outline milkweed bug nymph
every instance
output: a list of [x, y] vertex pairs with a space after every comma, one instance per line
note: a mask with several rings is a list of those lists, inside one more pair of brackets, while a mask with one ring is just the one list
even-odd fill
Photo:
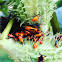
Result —
[[40, 16], [40, 14], [39, 14], [32, 19], [33, 22], [37, 21]]

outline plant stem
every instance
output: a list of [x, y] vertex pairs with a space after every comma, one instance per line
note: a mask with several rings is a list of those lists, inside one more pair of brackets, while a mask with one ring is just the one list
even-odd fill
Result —
[[10, 20], [7, 25], [3, 32], [2, 33], [3, 38], [7, 38], [10, 31], [13, 24], [13, 22], [14, 18], [10, 19]]

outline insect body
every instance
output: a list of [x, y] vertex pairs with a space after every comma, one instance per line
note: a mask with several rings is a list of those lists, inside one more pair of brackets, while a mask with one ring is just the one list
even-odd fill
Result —
[[40, 44], [43, 44], [42, 40], [40, 40]]
[[38, 41], [33, 44], [33, 48], [36, 49], [38, 45]]
[[39, 14], [32, 19], [33, 22], [37, 21], [40, 16]]
[[36, 33], [41, 33], [41, 31], [37, 31]]
[[11, 34], [8, 34], [9, 39], [10, 38], [14, 38], [15, 36]]
[[57, 41], [62, 40], [62, 35], [58, 35], [57, 40], [59, 40]]
[[27, 36], [27, 40], [30, 40], [30, 36]]
[[27, 34], [30, 34], [30, 32], [25, 30], [26, 35]]
[[22, 42], [23, 45], [24, 43], [23, 38], [24, 37], [20, 36], [18, 38], [20, 42]]
[[62, 40], [62, 36], [61, 35], [60, 40]]
[[26, 26], [25, 29], [29, 31], [37, 31], [37, 29], [30, 26]]
[[33, 41], [36, 41], [36, 38], [33, 37]]
[[20, 32], [20, 34], [19, 35], [23, 37], [24, 36], [24, 32]]
[[42, 54], [38, 59], [38, 62], [44, 62], [44, 58]]
[[18, 32], [17, 32], [14, 34], [18, 37], [20, 33]]
[[58, 41], [56, 39], [55, 45], [58, 49]]
[[15, 41], [17, 41], [17, 38], [14, 38]]
[[33, 25], [33, 27], [38, 29], [39, 28], [35, 25]]
[[43, 35], [42, 31], [41, 33], [35, 35], [35, 37], [39, 37]]

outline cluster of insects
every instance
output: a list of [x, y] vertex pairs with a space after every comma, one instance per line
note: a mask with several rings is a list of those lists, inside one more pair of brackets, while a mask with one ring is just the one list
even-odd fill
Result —
[[[23, 45], [24, 43], [24, 42], [23, 38], [27, 38], [27, 40], [32, 40], [36, 42], [33, 44], [33, 48], [36, 49], [38, 45], [38, 44], [40, 40], [40, 44], [43, 44], [42, 40], [43, 40], [44, 38], [44, 34], [43, 34], [41, 30], [40, 32], [40, 28], [41, 24], [36, 24], [38, 25], [34, 24], [33, 25], [25, 26], [23, 31], [19, 32], [16, 32], [14, 36], [13, 34], [8, 34], [8, 38], [12, 38], [16, 41], [20, 40], [18, 41], [22, 42]], [[33, 22], [37, 21], [40, 16], [39, 14], [32, 19]], [[41, 41], [40, 39], [39, 39], [42, 35], [43, 37]]]
[[[43, 44], [43, 42], [41, 41], [44, 39], [44, 35], [42, 31], [40, 31], [40, 25], [42, 24], [37, 25], [39, 26], [33, 25], [29, 26], [25, 26], [25, 30], [22, 32], [23, 31], [19, 32], [16, 32], [15, 35], [11, 34], [8, 34], [8, 38], [12, 38], [16, 41], [20, 40], [18, 41], [22, 42], [23, 45], [24, 43], [24, 42], [23, 38], [27, 38], [27, 40], [33, 40], [34, 41], [33, 48], [36, 49], [38, 45], [38, 44], [40, 40], [40, 44]], [[42, 40], [40, 38], [42, 35]]]
[[[33, 25], [26, 26], [25, 25], [24, 30], [25, 31], [17, 32], [13, 35], [12, 33], [10, 34], [8, 34], [8, 38], [12, 38], [16, 41], [20, 41], [23, 45], [24, 43], [24, 38], [27, 38], [27, 40], [33, 40], [34, 44], [33, 45], [33, 49], [36, 49], [40, 41], [40, 44], [43, 44], [44, 35], [42, 31], [40, 31], [40, 28], [41, 24], [37, 24], [36, 26], [35, 24]], [[44, 62], [44, 56], [42, 55], [41, 54], [39, 58], [38, 56], [38, 62]], [[39, 14], [32, 19], [33, 22], [37, 21], [40, 16]], [[42, 36], [42, 39], [39, 38]]]
[[[37, 25], [39, 26], [33, 25], [29, 26], [25, 26], [25, 28], [24, 32], [16, 32], [15, 35], [11, 34], [8, 34], [8, 38], [12, 38], [16, 41], [20, 40], [18, 41], [22, 42], [23, 45], [24, 43], [24, 42], [23, 38], [27, 38], [27, 40], [33, 40], [34, 41], [33, 48], [34, 49], [36, 49], [40, 41], [40, 44], [43, 44], [43, 41], [42, 41], [44, 39], [44, 35], [42, 31], [40, 31], [40, 25], [42, 24]], [[44, 56], [42, 55], [41, 54], [39, 58], [38, 56], [38, 62], [44, 62]], [[42, 40], [40, 38], [42, 35]]]
[[[34, 41], [33, 48], [34, 49], [36, 49], [40, 41], [40, 44], [43, 44], [44, 34], [41, 30], [40, 32], [40, 28], [41, 24], [35, 25], [37, 24], [32, 24], [34, 25], [29, 25], [24, 27], [24, 31], [18, 32], [17, 31], [14, 35], [12, 34], [8, 34], [8, 38], [12, 38], [16, 41], [20, 41], [23, 45], [24, 43], [24, 38], [27, 38], [27, 40], [33, 40]], [[55, 37], [55, 45], [58, 49], [58, 41], [61, 40], [62, 40], [62, 35], [57, 35], [59, 36]], [[41, 54], [39, 58], [38, 56], [38, 62], [44, 62], [44, 56], [42, 55]], [[33, 22], [37, 21], [40, 16], [39, 14], [32, 19]], [[42, 36], [42, 39], [39, 38]], [[45, 57], [46, 57], [46, 56], [45, 55]]]
[[[62, 35], [59, 35], [55, 37], [55, 45], [58, 49], [58, 43], [61, 39], [62, 41]], [[62, 43], [61, 44], [62, 46]]]

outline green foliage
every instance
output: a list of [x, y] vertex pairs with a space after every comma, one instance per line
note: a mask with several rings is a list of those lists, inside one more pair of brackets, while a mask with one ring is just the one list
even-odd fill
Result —
[[5, 4], [5, 0], [0, 0], [0, 5], [1, 3], [0, 8], [0, 18], [1, 16], [5, 17], [9, 15], [9, 13], [7, 5]]
[[5, 5], [2, 5], [2, 11], [6, 17], [7, 15], [8, 17], [9, 13], [8, 10], [7, 5], [3, 4]]
[[39, 19], [35, 22], [34, 23], [48, 24], [50, 21], [52, 17], [51, 17], [54, 11], [53, 7], [54, 8], [55, 7], [55, 3], [57, 0], [56, 1], [48, 0], [15, 0], [17, 1], [13, 0], [8, 0], [10, 1], [7, 0], [7, 1], [9, 4], [9, 6], [12, 6], [12, 11], [16, 13], [14, 14], [19, 17], [21, 20], [22, 21], [29, 21], [30, 25], [32, 23], [33, 25], [32, 18], [38, 14], [40, 14], [41, 15]]
[[0, 4], [3, 4], [5, 1], [6, 0], [0, 0]]
[[58, 0], [56, 3], [58, 8], [62, 6], [62, 0]]
[[1, 49], [0, 50], [0, 62], [13, 62], [13, 60], [12, 59], [8, 59], [10, 58], [7, 56], [9, 56], [7, 52], [5, 50]]
[[56, 34], [58, 32], [60, 32], [60, 29], [58, 21], [56, 15], [55, 11], [53, 14], [53, 17], [50, 22], [51, 22], [52, 27], [53, 29], [53, 33]]

